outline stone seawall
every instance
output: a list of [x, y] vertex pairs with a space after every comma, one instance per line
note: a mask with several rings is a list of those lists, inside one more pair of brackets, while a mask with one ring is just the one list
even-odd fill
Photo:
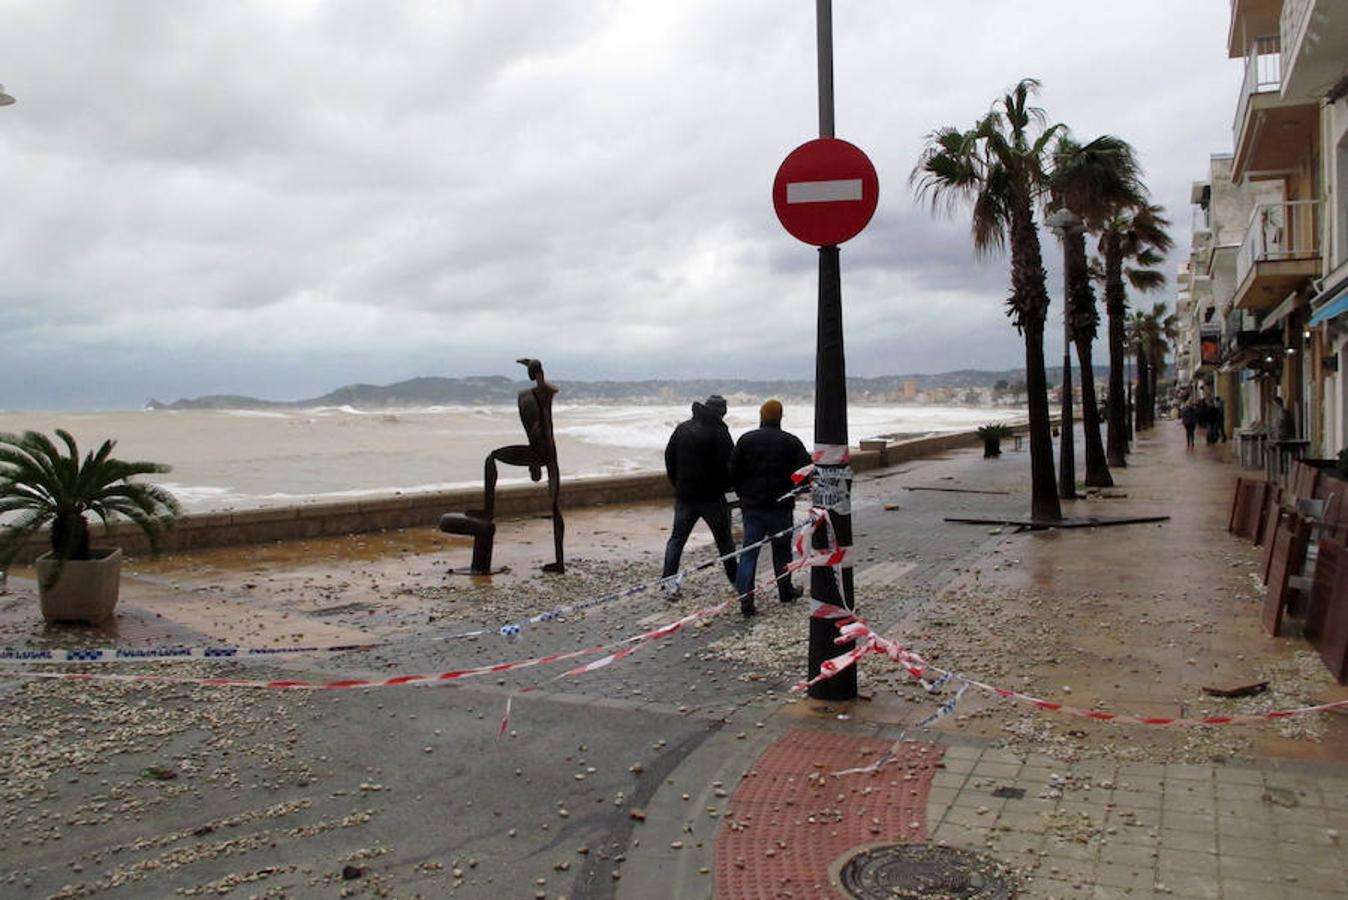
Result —
[[[443, 513], [465, 511], [481, 506], [481, 488], [389, 496], [360, 501], [322, 503], [183, 516], [162, 541], [165, 552], [178, 552], [436, 525]], [[641, 474], [574, 479], [562, 482], [561, 502], [564, 509], [667, 499], [673, 492], [663, 471]], [[858, 473], [980, 443], [974, 431], [925, 436], [896, 442], [863, 441], [860, 449], [853, 449], [852, 466]], [[497, 518], [509, 518], [548, 512], [550, 508], [545, 484], [503, 485], [497, 492]], [[94, 543], [122, 547], [129, 556], [147, 554], [149, 545], [140, 530], [123, 523], [106, 533], [95, 523]], [[16, 563], [29, 563], [48, 548], [46, 532], [36, 536], [16, 558]], [[1023, 424], [1014, 425], [1017, 432], [1026, 430]]]

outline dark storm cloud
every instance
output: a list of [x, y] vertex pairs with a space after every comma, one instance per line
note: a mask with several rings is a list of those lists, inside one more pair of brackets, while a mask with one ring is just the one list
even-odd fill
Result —
[[[380, 382], [421, 374], [513, 373], [513, 358], [527, 352], [572, 377], [809, 374], [812, 369], [816, 252], [783, 234], [769, 204], [770, 179], [787, 151], [816, 133], [813, 5], [777, 3], [489, 2], [1, 3], [0, 78], [20, 102], [0, 111], [0, 157], [6, 165], [6, 210], [0, 221], [0, 321], [7, 349], [0, 361], [0, 406], [133, 405], [151, 397], [228, 391], [298, 398], [350, 381]], [[907, 180], [925, 134], [941, 124], [970, 125], [1005, 86], [1030, 73], [1044, 79], [1043, 106], [1082, 135], [1117, 132], [1138, 146], [1158, 200], [1186, 224], [1188, 182], [1205, 174], [1207, 154], [1227, 149], [1238, 74], [1224, 57], [1225, 7], [1151, 2], [1120, 8], [1057, 2], [1028, 6], [957, 2], [921, 7], [874, 0], [835, 5], [838, 133], [868, 150], [881, 176], [882, 200], [871, 227], [843, 249], [849, 369], [867, 373], [1021, 365], [1019, 341], [1003, 315], [1007, 260], [974, 258], [964, 212], [944, 220], [915, 204]], [[1056, 243], [1045, 237], [1045, 262], [1056, 279]]]

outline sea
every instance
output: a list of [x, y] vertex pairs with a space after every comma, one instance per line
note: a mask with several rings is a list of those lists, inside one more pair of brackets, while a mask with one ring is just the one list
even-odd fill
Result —
[[[68, 430], [85, 452], [110, 437], [118, 441], [114, 455], [125, 460], [146, 460], [170, 465], [171, 472], [151, 479], [174, 492], [187, 513], [249, 509], [426, 492], [482, 485], [484, 457], [494, 448], [526, 442], [515, 405], [447, 406], [369, 411], [346, 407], [273, 410], [151, 410], [83, 412], [0, 412], [0, 432]], [[554, 406], [554, 427], [563, 479], [663, 470], [663, 449], [674, 427], [690, 415], [689, 405], [559, 405]], [[969, 430], [986, 423], [1024, 417], [1023, 410], [896, 404], [850, 404], [848, 441], [854, 446], [863, 439]], [[787, 404], [783, 426], [811, 446], [813, 413], [808, 401]], [[725, 419], [734, 438], [757, 426], [757, 405], [731, 406]], [[502, 465], [499, 484], [528, 482], [527, 470]]]

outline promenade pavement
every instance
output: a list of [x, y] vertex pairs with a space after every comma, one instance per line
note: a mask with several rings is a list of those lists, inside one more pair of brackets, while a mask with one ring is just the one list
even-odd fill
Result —
[[[889, 845], [964, 848], [991, 893], [998, 877], [1026, 897], [1336, 897], [1348, 875], [1348, 718], [1336, 716], [1219, 728], [1148, 728], [1069, 717], [967, 691], [950, 716], [919, 729], [940, 702], [880, 656], [860, 662], [861, 700], [823, 705], [789, 692], [804, 665], [802, 606], [771, 603], [747, 622], [730, 607], [594, 673], [553, 681], [560, 667], [520, 669], [445, 685], [315, 692], [215, 688], [196, 684], [4, 680], [3, 761], [0, 883], [14, 896], [765, 897], [885, 896], [900, 872]], [[1345, 697], [1299, 638], [1267, 639], [1258, 624], [1257, 551], [1223, 530], [1235, 470], [1219, 446], [1185, 453], [1179, 429], [1164, 421], [1137, 446], [1107, 496], [1070, 502], [1068, 515], [1171, 516], [1161, 524], [1031, 533], [944, 521], [951, 516], [997, 519], [1027, 512], [1028, 453], [1008, 452], [995, 461], [967, 449], [859, 477], [855, 492], [858, 604], [865, 619], [936, 663], [977, 679], [1076, 706], [1155, 716], [1251, 712]], [[552, 551], [547, 520], [501, 523], [497, 558], [512, 570], [488, 581], [443, 574], [468, 559], [468, 544], [429, 529], [137, 561], [124, 579], [122, 611], [113, 629], [94, 635], [36, 627], [30, 579], [16, 571], [0, 601], [0, 640], [7, 646], [242, 644], [253, 646], [389, 640], [381, 649], [220, 664], [199, 662], [84, 671], [328, 680], [443, 671], [611, 643], [729, 597], [717, 571], [690, 580], [674, 603], [649, 590], [502, 637], [443, 639], [466, 628], [504, 623], [654, 578], [670, 514], [662, 504], [568, 513], [569, 572], [558, 578], [536, 573]], [[1271, 690], [1255, 699], [1215, 700], [1200, 689], [1268, 679]], [[700, 531], [684, 559], [705, 560], [711, 545]], [[834, 775], [878, 762], [892, 749], [896, 760], [873, 773]], [[496, 739], [508, 697], [512, 718]]]
[[[624, 896], [654, 896], [661, 882], [679, 885], [677, 896], [756, 897], [847, 897], [839, 888], [844, 860], [878, 843], [923, 842], [981, 853], [988, 897], [998, 876], [1028, 898], [1326, 898], [1343, 896], [1348, 870], [1348, 718], [1332, 713], [1278, 723], [1182, 728], [1103, 723], [1027, 707], [970, 691], [951, 716], [924, 730], [913, 727], [941, 702], [907, 686], [910, 678], [878, 674], [889, 662], [873, 657], [862, 662], [861, 692], [872, 698], [848, 704], [802, 702], [779, 713], [792, 730], [774, 740], [800, 742], [819, 730], [846, 734], [856, 752], [805, 751], [790, 774], [760, 768], [781, 744], [771, 744], [745, 770], [744, 784], [769, 775], [779, 783], [777, 803], [765, 808], [735, 793], [724, 816], [772, 833], [757, 857], [715, 852], [739, 832], [721, 830], [712, 847], [655, 854], [654, 876]], [[1348, 698], [1299, 637], [1268, 639], [1258, 621], [1257, 550], [1225, 532], [1226, 510], [1237, 473], [1222, 445], [1186, 452], [1178, 429], [1166, 421], [1139, 439], [1113, 490], [1065, 505], [1067, 515], [1171, 516], [1161, 524], [1014, 534], [994, 526], [980, 532], [992, 540], [977, 551], [944, 562], [962, 571], [933, 596], [891, 599], [863, 610], [883, 631], [949, 669], [1056, 702], [1140, 716], [1197, 716], [1254, 713]], [[852, 875], [861, 896], [887, 896], [901, 880], [897, 862], [862, 854]], [[896, 825], [858, 807], [857, 799], [876, 793], [897, 807], [917, 796], [925, 802]], [[828, 840], [851, 817], [868, 827], [824, 864], [804, 849]], [[1270, 691], [1253, 699], [1221, 700], [1203, 695], [1202, 686], [1230, 687], [1268, 679]], [[959, 483], [981, 491], [1004, 485], [999, 464], [963, 469]], [[896, 763], [875, 773], [830, 776], [829, 772], [868, 765], [901, 736]], [[877, 547], [900, 540], [879, 518], [868, 530]], [[691, 872], [715, 866], [717, 886], [695, 890]], [[976, 516], [996, 518], [999, 496], [969, 494], [985, 502]], [[734, 764], [706, 772], [734, 785]], [[773, 861], [781, 855], [801, 862], [789, 871]], [[698, 752], [716, 758], [716, 741]], [[930, 566], [937, 548], [925, 547]]]

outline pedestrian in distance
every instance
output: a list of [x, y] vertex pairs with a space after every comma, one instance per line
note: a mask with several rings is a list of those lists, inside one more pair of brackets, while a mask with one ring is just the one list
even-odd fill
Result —
[[1206, 443], [1210, 445], [1218, 443], [1220, 436], [1220, 414], [1219, 409], [1215, 402], [1205, 399], [1205, 406], [1203, 423], [1206, 429]]
[[743, 614], [748, 617], [756, 613], [754, 590], [759, 548], [754, 545], [768, 536], [784, 532], [771, 540], [773, 569], [777, 577], [779, 600], [788, 602], [801, 596], [802, 592], [794, 588], [786, 571], [791, 558], [790, 543], [794, 499], [792, 474], [810, 463], [811, 457], [798, 437], [781, 429], [783, 410], [781, 402], [772, 398], [760, 407], [760, 427], [741, 436], [734, 449], [731, 462], [731, 479], [740, 501], [743, 520], [743, 548], [740, 552], [736, 588]]
[[[673, 525], [665, 550], [662, 577], [668, 578], [678, 572], [684, 546], [694, 526], [700, 518], [710, 530], [720, 555], [724, 557], [723, 566], [729, 582], [735, 584], [737, 570], [730, 516], [725, 494], [730, 486], [730, 461], [734, 446], [724, 419], [727, 409], [726, 400], [719, 395], [710, 395], [705, 402], [692, 403], [692, 417], [676, 426], [665, 448], [665, 470], [675, 492]], [[671, 593], [677, 592], [677, 585], [669, 585]]]
[[1225, 404], [1222, 398], [1219, 396], [1214, 398], [1214, 413], [1220, 441], [1227, 442], [1228, 437], [1225, 425]]
[[1276, 440], [1283, 441], [1295, 440], [1297, 431], [1295, 417], [1291, 410], [1286, 407], [1282, 397], [1275, 396], [1273, 402], [1275, 406], [1275, 430], [1274, 435]]
[[1191, 449], [1195, 447], [1195, 433], [1198, 422], [1199, 410], [1195, 403], [1191, 402], [1185, 404], [1181, 411], [1180, 418], [1185, 430], [1186, 440], [1186, 447]]

